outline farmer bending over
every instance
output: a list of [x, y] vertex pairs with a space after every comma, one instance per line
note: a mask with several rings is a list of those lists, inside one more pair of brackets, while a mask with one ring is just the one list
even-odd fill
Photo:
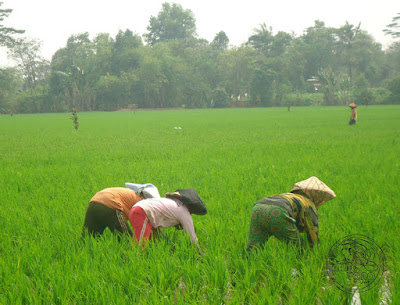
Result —
[[126, 188], [120, 187], [114, 187], [103, 189], [95, 194], [90, 201], [87, 209], [82, 232], [82, 237], [85, 236], [86, 231], [91, 235], [100, 235], [108, 227], [113, 232], [127, 233], [132, 236], [132, 232], [127, 222], [131, 208], [138, 202], [145, 198], [160, 197], [157, 188], [151, 184], [141, 184], [125, 183]]
[[274, 236], [282, 241], [293, 243], [300, 247], [300, 233], [306, 233], [309, 245], [311, 249], [318, 238], [318, 218], [317, 209], [326, 201], [336, 197], [335, 193], [326, 185], [316, 177], [311, 177], [303, 181], [297, 182], [290, 191], [290, 192], [261, 199], [252, 207], [251, 221], [247, 249], [248, 253], [257, 246], [260, 246], [267, 242], [270, 236]]
[[[144, 240], [148, 240], [153, 237], [156, 229], [160, 227], [165, 228], [171, 227], [182, 228], [189, 233], [190, 238], [196, 245], [200, 254], [201, 252], [195, 232], [191, 214], [203, 215], [207, 214], [207, 210], [203, 202], [195, 190], [192, 188], [179, 190], [173, 193], [165, 193], [166, 198], [156, 198], [146, 199], [139, 202], [132, 208], [129, 214], [129, 219], [134, 231], [133, 242], [141, 244]], [[146, 246], [143, 244], [143, 248]]]

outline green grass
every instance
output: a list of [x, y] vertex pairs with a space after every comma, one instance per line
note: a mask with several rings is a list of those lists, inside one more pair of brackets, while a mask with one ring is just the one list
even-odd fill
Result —
[[[48, 114], [0, 116], [0, 304], [279, 304], [347, 304], [350, 298], [326, 280], [325, 264], [329, 250], [336, 240], [349, 234], [365, 234], [381, 246], [387, 257], [393, 304], [400, 303], [400, 295], [393, 287], [400, 287], [399, 264], [400, 245], [398, 211], [398, 192], [400, 188], [400, 106], [370, 106], [358, 108], [359, 120], [355, 126], [348, 126], [350, 114], [348, 107], [318, 107], [292, 108], [291, 113], [284, 108], [168, 111], [150, 111], [99, 113], [79, 113], [80, 128], [76, 131], [69, 114]], [[193, 216], [196, 232], [205, 255], [200, 260], [186, 233], [171, 228], [164, 230], [172, 243], [164, 240], [151, 244], [144, 253], [133, 247], [129, 238], [119, 242], [109, 232], [98, 240], [88, 240], [83, 244], [78, 240], [88, 202], [95, 192], [107, 187], [123, 186], [125, 182], [154, 183], [162, 194], [181, 188], [194, 187], [206, 203], [209, 213], [205, 216]], [[299, 260], [293, 249], [273, 239], [262, 249], [247, 257], [245, 252], [252, 205], [261, 198], [290, 190], [293, 183], [316, 175], [336, 192], [338, 197], [319, 208], [321, 246]], [[379, 286], [361, 294], [362, 304], [379, 304]], [[297, 279], [291, 276], [292, 267], [300, 271]]]

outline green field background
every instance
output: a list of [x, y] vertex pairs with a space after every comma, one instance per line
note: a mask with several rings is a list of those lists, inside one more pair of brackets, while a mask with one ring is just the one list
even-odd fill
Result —
[[[400, 181], [400, 106], [360, 106], [358, 110], [359, 119], [356, 125], [349, 126], [350, 111], [349, 107], [317, 107], [281, 108], [190, 110], [78, 113], [80, 126], [76, 132], [69, 113], [0, 116], [0, 304], [350, 304], [351, 299], [326, 278], [326, 261], [330, 247], [339, 239], [349, 234], [364, 234], [380, 245], [386, 255], [389, 285], [393, 304], [400, 304], [400, 293], [393, 288], [400, 287], [400, 229], [398, 216]], [[154, 183], [162, 194], [181, 188], [194, 187], [206, 203], [209, 213], [205, 216], [193, 215], [195, 229], [205, 255], [199, 258], [186, 233], [172, 229], [164, 229], [167, 237], [149, 245], [145, 253], [134, 247], [128, 237], [120, 242], [109, 232], [97, 240], [87, 239], [83, 242], [79, 239], [88, 202], [97, 191], [107, 187], [124, 186], [125, 182]], [[321, 246], [299, 258], [293, 249], [272, 238], [264, 248], [247, 256], [245, 251], [252, 205], [261, 198], [289, 191], [293, 183], [316, 175], [337, 193], [337, 197], [319, 208]], [[378, 304], [381, 297], [378, 286], [361, 294], [362, 304]], [[291, 277], [292, 268], [298, 269], [298, 277]]]

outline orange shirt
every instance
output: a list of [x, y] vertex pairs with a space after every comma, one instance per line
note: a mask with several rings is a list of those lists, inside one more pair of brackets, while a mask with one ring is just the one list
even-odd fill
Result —
[[100, 191], [95, 194], [89, 202], [95, 202], [100, 203], [113, 209], [117, 209], [122, 211], [125, 218], [128, 220], [129, 216], [130, 208], [138, 202], [144, 199], [134, 191], [130, 189], [121, 187], [114, 187], [112, 188], [107, 188]]
[[351, 119], [355, 119], [353, 120], [357, 121], [357, 110], [358, 109], [355, 108], [351, 109]]

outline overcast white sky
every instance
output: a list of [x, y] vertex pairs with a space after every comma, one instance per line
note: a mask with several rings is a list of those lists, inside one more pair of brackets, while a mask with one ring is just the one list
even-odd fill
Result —
[[[115, 0], [111, 1], [99, 0], [3, 0], [2, 9], [8, 8], [13, 9], [10, 17], [6, 18], [3, 25], [26, 30], [25, 36], [41, 40], [43, 44], [42, 55], [49, 60], [56, 50], [65, 46], [67, 40], [71, 35], [88, 32], [93, 39], [97, 33], [109, 33], [113, 37], [121, 30], [129, 29], [140, 35], [146, 34], [150, 16], [156, 16], [161, 9], [163, 2], [178, 3], [182, 5], [183, 9], [191, 9], [196, 19], [196, 24], [199, 37], [212, 41], [216, 33], [222, 30], [226, 32], [232, 45], [238, 46], [245, 41], [260, 24], [265, 22], [267, 26], [271, 26], [274, 34], [280, 31], [293, 32], [300, 36], [307, 27], [313, 26], [315, 20], [325, 21], [326, 26], [337, 27], [344, 25], [346, 21], [357, 26], [361, 21], [361, 28], [369, 33], [385, 47], [393, 41], [390, 36], [385, 36], [382, 31], [400, 11], [400, 0], [382, 0], [378, 1], [358, 0], [318, 0], [275, 0], [271, 1], [255, 0], [238, 1], [226, 0], [178, 0], [174, 1], [152, 0]], [[9, 65], [4, 48], [0, 53], [0, 66]]]

